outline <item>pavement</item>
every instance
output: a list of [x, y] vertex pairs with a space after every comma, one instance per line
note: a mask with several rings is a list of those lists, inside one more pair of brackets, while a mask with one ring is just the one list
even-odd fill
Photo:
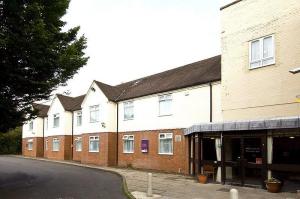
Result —
[[[278, 193], [270, 193], [265, 190], [256, 188], [242, 187], [226, 185], [214, 184], [202, 184], [198, 183], [195, 179], [189, 176], [179, 175], [175, 174], [152, 172], [152, 182], [154, 198], [169, 199], [225, 199], [230, 198], [229, 193], [230, 189], [233, 188], [237, 189], [239, 193], [239, 199], [300, 199], [295, 193], [284, 192]], [[126, 181], [124, 181], [127, 185], [128, 190], [135, 198], [140, 199], [147, 199], [152, 197], [146, 197], [148, 172], [147, 171], [124, 168], [107, 167], [103, 167], [92, 165], [86, 165], [74, 162], [68, 161], [55, 161], [41, 158], [40, 160], [53, 162], [67, 164], [75, 165], [81, 167], [85, 167], [109, 171], [118, 173], [123, 176]], [[24, 156], [19, 156], [20, 160]], [[0, 199], [1, 197], [1, 190], [0, 192]]]
[[114, 173], [101, 170], [90, 169], [76, 166], [36, 160], [26, 159], [18, 157], [0, 156], [0, 199], [79, 199], [88, 199], [101, 198], [123, 199], [127, 198], [123, 192], [122, 187], [122, 177]]

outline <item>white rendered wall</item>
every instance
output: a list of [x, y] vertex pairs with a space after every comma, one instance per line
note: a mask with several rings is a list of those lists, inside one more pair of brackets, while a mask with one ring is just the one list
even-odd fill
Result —
[[[72, 133], [72, 113], [68, 111], [65, 111], [58, 98], [54, 98], [52, 103], [49, 109], [48, 114], [48, 129], [46, 133], [45, 131], [45, 137], [49, 136], [62, 135], [71, 135]], [[53, 127], [53, 119], [54, 119], [53, 115], [59, 113], [60, 119], [59, 123], [59, 127]]]
[[[116, 125], [117, 127], [116, 120], [116, 109], [117, 105], [114, 103], [109, 101], [107, 98], [95, 83], [93, 82], [90, 88], [94, 88], [95, 90], [96, 91], [89, 90], [81, 106], [82, 110], [82, 125], [79, 129], [77, 126], [74, 126], [74, 134], [88, 133], [105, 132], [116, 132]], [[99, 113], [100, 117], [99, 122], [95, 122], [91, 123], [90, 120], [90, 106], [94, 106], [95, 105], [99, 105]], [[104, 124], [104, 127], [101, 125]]]
[[[130, 131], [152, 130], [163, 129], [185, 128], [197, 123], [206, 122], [210, 122], [210, 88], [208, 84], [169, 92], [165, 94], [172, 93], [172, 115], [168, 116], [159, 116], [159, 97], [158, 99], [159, 94], [138, 98], [134, 99], [134, 120], [124, 120], [124, 109], [123, 102], [119, 102], [119, 131], [123, 132]], [[213, 85], [213, 121], [222, 121], [221, 100], [221, 87], [219, 83]]]
[[[43, 118], [39, 117], [38, 117], [34, 119], [26, 122], [26, 123], [23, 124], [22, 131], [22, 138], [35, 137], [43, 137]], [[33, 129], [31, 130], [29, 130], [29, 125], [30, 121], [33, 121]]]

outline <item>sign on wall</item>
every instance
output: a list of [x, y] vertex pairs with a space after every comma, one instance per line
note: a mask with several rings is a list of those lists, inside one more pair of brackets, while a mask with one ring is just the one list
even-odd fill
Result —
[[143, 139], [142, 141], [141, 139], [141, 152], [143, 153], [147, 153], [149, 148], [149, 140], [147, 140]]

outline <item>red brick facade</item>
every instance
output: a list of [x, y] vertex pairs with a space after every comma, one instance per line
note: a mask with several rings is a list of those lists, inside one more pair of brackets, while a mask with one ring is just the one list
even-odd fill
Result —
[[[149, 131], [133, 132], [119, 133], [119, 139], [118, 150], [119, 148], [118, 157], [118, 165], [121, 166], [126, 167], [130, 166], [134, 168], [148, 169], [159, 170], [168, 172], [181, 173], [188, 174], [188, 139], [184, 137], [182, 129], [175, 129], [171, 130], [157, 130]], [[173, 133], [173, 155], [165, 155], [159, 154], [159, 133]], [[123, 153], [123, 135], [134, 135], [134, 153]], [[143, 139], [149, 140], [149, 149], [147, 153], [141, 153], [141, 140]]]
[[[44, 157], [51, 159], [60, 160], [71, 160], [72, 158], [72, 151], [71, 146], [72, 136], [70, 135], [59, 135], [57, 136], [50, 136], [45, 138], [45, 150]], [[53, 142], [53, 138], [58, 138], [60, 143], [59, 150], [60, 151], [53, 151], [53, 145], [52, 147]], [[47, 143], [47, 147], [46, 146], [46, 141]], [[46, 147], [47, 149], [46, 151]]]
[[[22, 153], [24, 156], [35, 157], [43, 157], [43, 138], [41, 137], [33, 137], [31, 138], [23, 138], [22, 141]], [[29, 150], [28, 147], [28, 140], [29, 140], [32, 139], [32, 150]]]
[[[115, 166], [116, 164], [116, 148], [117, 134], [114, 132], [110, 132], [108, 133], [101, 133], [83, 134], [82, 137], [82, 143], [81, 162], [84, 163], [91, 164], [95, 164], [103, 166]], [[89, 137], [92, 136], [99, 136], [99, 152], [89, 152]]]

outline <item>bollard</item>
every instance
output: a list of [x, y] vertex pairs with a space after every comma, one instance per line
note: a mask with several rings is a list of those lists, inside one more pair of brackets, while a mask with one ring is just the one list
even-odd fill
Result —
[[152, 197], [152, 173], [148, 173], [148, 186], [147, 193], [147, 197]]
[[238, 199], [238, 193], [237, 189], [231, 189], [230, 192], [230, 199]]

